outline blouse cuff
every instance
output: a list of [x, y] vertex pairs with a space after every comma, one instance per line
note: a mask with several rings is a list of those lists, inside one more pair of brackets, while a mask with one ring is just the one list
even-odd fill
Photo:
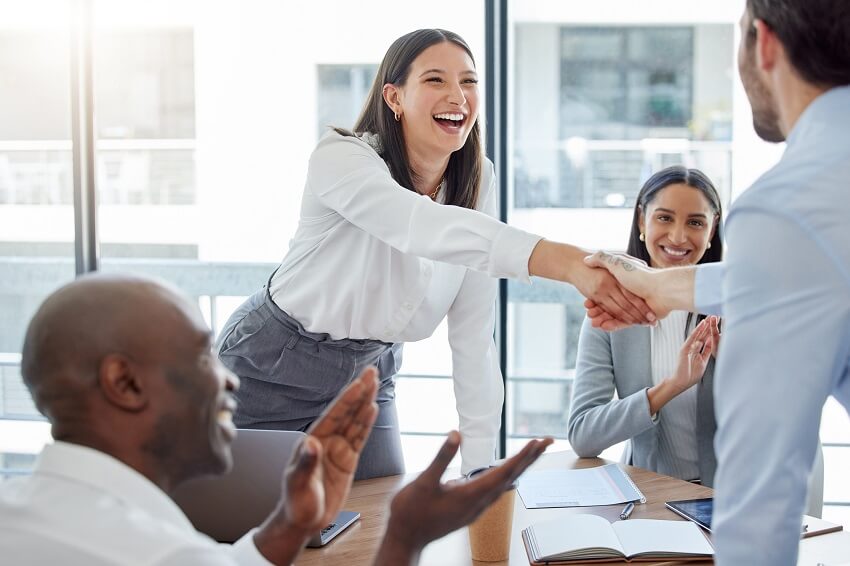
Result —
[[496, 439], [463, 437], [461, 444], [461, 452], [462, 458], [461, 473], [465, 474], [477, 468], [489, 466], [495, 461], [496, 443]]
[[643, 388], [641, 397], [642, 401], [640, 402], [645, 406], [644, 410], [644, 414], [648, 415], [649, 419], [650, 425], [656, 425], [658, 421], [659, 417], [659, 412], [652, 414], [648, 397], [649, 388], [648, 387], [644, 389]]
[[535, 247], [542, 237], [532, 234], [511, 226], [504, 225], [494, 239], [491, 250], [488, 272], [491, 276], [514, 279], [527, 283], [531, 282], [528, 269], [529, 259]]

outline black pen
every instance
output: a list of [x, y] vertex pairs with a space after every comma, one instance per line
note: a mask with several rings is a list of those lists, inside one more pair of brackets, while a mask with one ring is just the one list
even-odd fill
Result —
[[624, 508], [622, 512], [621, 512], [619, 516], [621, 520], [625, 520], [629, 518], [635, 506], [634, 502], [629, 502]]

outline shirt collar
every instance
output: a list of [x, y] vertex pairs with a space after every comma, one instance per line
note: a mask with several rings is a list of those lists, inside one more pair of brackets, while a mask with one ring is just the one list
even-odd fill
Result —
[[124, 502], [130, 507], [142, 509], [159, 521], [165, 521], [179, 528], [194, 531], [192, 524], [172, 499], [156, 485], [140, 473], [110, 455], [94, 449], [71, 443], [56, 441], [43, 449], [37, 460], [33, 475], [41, 474], [61, 477], [69, 481], [92, 486]]
[[806, 137], [806, 132], [814, 125], [823, 122], [828, 124], [833, 122], [835, 117], [843, 114], [850, 103], [850, 86], [842, 86], [829, 89], [817, 97], [804, 109], [788, 136], [786, 140], [789, 147], [794, 144], [800, 139]]

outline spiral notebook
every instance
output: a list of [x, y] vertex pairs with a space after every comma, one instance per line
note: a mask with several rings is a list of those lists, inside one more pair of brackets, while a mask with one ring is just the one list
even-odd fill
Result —
[[530, 509], [564, 507], [576, 507], [610, 505], [632, 502], [646, 503], [646, 499], [625, 471], [617, 463], [591, 468], [562, 470], [564, 469], [534, 470], [526, 472], [519, 480], [518, 492], [526, 508]]

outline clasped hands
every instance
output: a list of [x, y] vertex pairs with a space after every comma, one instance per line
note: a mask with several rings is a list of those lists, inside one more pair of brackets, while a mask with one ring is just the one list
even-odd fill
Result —
[[659, 270], [648, 267], [643, 261], [627, 255], [598, 251], [585, 258], [584, 263], [587, 269], [577, 280], [576, 287], [586, 298], [584, 305], [593, 326], [608, 331], [618, 330], [636, 324], [652, 324], [668, 315], [671, 310], [682, 308], [688, 303], [687, 293], [681, 293], [682, 297], [677, 296], [673, 284], [679, 279], [688, 277], [683, 270], [677, 274], [677, 269]]

